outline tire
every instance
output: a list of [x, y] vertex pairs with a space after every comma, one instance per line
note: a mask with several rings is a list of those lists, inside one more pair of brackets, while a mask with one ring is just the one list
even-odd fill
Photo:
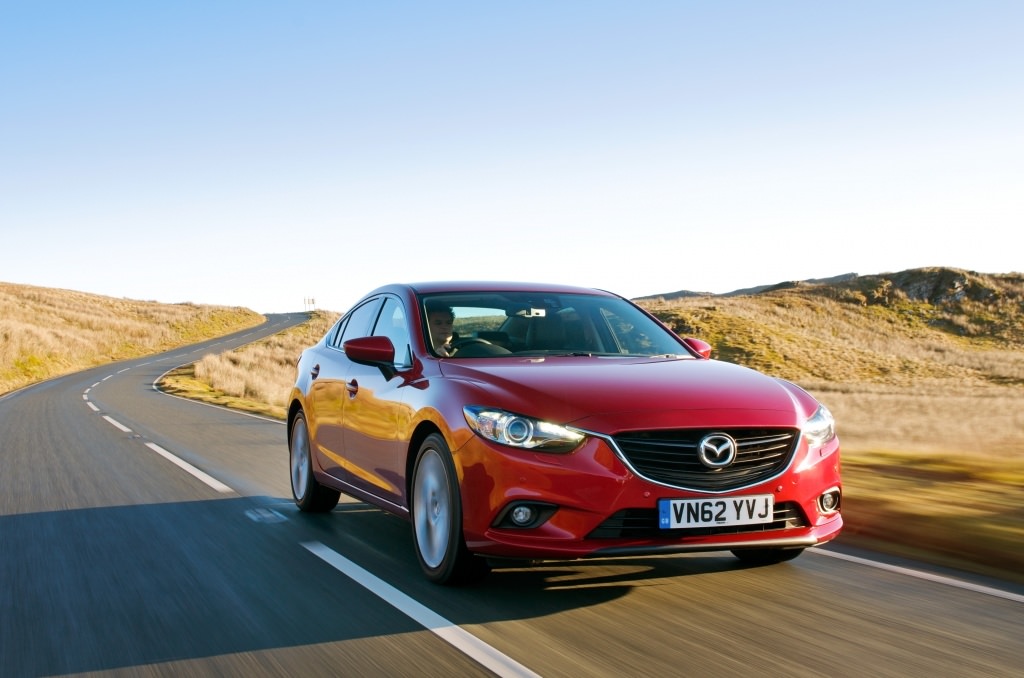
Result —
[[447, 585], [460, 585], [479, 580], [490, 570], [485, 560], [470, 553], [466, 547], [462, 529], [462, 507], [457, 478], [448, 446], [439, 434], [430, 434], [423, 443], [418, 451], [411, 484], [411, 505], [413, 539], [417, 558], [424, 573], [431, 582]]
[[803, 552], [803, 548], [756, 548], [752, 549], [741, 549], [733, 550], [732, 554], [742, 562], [754, 565], [769, 565], [793, 560]]
[[304, 512], [317, 513], [329, 512], [339, 503], [340, 492], [332, 490], [320, 484], [316, 479], [313, 472], [310, 438], [304, 415], [300, 410], [293, 419], [289, 444], [291, 485], [294, 499], [299, 509]]

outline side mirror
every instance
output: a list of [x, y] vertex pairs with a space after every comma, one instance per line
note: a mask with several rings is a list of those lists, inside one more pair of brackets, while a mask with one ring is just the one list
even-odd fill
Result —
[[347, 357], [355, 362], [379, 367], [386, 379], [390, 380], [396, 373], [394, 361], [395, 357], [395, 348], [390, 338], [383, 336], [371, 336], [347, 340], [343, 344], [343, 349]]
[[703, 359], [709, 359], [712, 351], [712, 346], [702, 340], [690, 337], [682, 339], [686, 346], [696, 353]]

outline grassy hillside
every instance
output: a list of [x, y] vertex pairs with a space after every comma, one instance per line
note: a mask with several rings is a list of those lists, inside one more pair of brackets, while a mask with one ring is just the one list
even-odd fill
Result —
[[174, 348], [260, 324], [264, 317], [247, 309], [189, 304], [162, 304], [105, 297], [77, 292], [4, 283], [0, 282], [0, 394], [34, 382], [93, 366]]

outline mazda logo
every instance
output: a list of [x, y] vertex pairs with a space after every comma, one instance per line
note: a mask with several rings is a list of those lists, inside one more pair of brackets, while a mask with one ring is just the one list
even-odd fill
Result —
[[706, 436], [701, 440], [698, 446], [698, 457], [705, 466], [712, 469], [720, 469], [730, 466], [735, 460], [737, 452], [737, 445], [734, 439], [726, 434], [714, 433]]

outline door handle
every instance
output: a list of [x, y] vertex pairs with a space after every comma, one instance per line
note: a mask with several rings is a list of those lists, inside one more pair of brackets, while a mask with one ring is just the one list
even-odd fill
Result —
[[351, 399], [355, 397], [359, 389], [357, 380], [352, 380], [346, 383], [346, 389]]
[[311, 378], [315, 380], [318, 376], [320, 371], [320, 367], [319, 364], [318, 364], [313, 366], [313, 367], [310, 371]]

